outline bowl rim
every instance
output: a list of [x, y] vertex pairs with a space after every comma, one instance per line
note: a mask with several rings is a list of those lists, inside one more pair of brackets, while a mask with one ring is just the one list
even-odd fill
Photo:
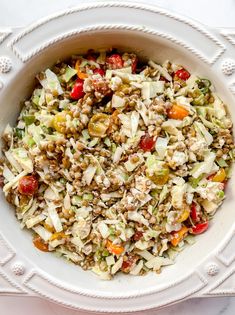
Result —
[[[77, 294], [80, 296], [87, 296], [91, 299], [93, 297], [93, 306], [89, 309], [87, 304], [84, 308], [88, 310], [120, 312], [141, 310], [157, 306], [160, 307], [165, 304], [169, 304], [190, 297], [201, 295], [213, 296], [219, 294], [218, 288], [228, 279], [233, 275], [234, 268], [235, 255], [231, 255], [230, 249], [235, 242], [235, 230], [233, 226], [220, 245], [220, 248], [206, 257], [205, 261], [192, 272], [180, 280], [175, 282], [167, 287], [163, 286], [157, 290], [153, 288], [143, 292], [136, 290], [136, 293], [127, 295], [124, 293], [118, 295], [111, 292], [109, 295], [96, 293], [92, 294], [84, 290], [74, 290], [66, 285], [62, 285], [24, 260], [22, 256], [18, 254], [15, 248], [12, 248], [1, 234], [0, 235], [3, 240], [0, 245], [0, 252], [3, 251], [3, 258], [0, 257], [0, 275], [4, 275], [8, 282], [14, 287], [16, 292], [30, 295], [33, 293], [42, 296], [68, 306], [79, 308], [79, 304], [70, 303], [65, 299], [61, 298], [60, 293], [61, 289], [72, 294]], [[20, 49], [24, 48], [24, 43], [20, 45], [26, 35], [33, 36], [34, 32], [41, 28], [45, 30], [47, 24], [60, 19], [67, 18], [75, 13], [79, 13], [103, 8], [111, 11], [116, 8], [140, 11], [145, 14], [158, 14], [184, 27], [189, 27], [195, 30], [199, 36], [204, 36], [210, 47], [217, 47], [217, 51], [215, 56], [211, 58], [206, 58], [202, 52], [187, 44], [182, 43], [179, 39], [165, 33], [146, 27], [144, 28], [135, 24], [127, 25], [122, 22], [114, 24], [95, 25], [90, 27], [85, 27], [81, 28], [79, 34], [94, 31], [101, 31], [107, 29], [117, 30], [124, 29], [130, 31], [143, 32], [147, 34], [162, 37], [163, 39], [172, 41], [177, 45], [182, 45], [197, 57], [209, 65], [224, 69], [223, 72], [226, 80], [226, 84], [233, 92], [233, 81], [232, 83], [224, 65], [228, 60], [232, 59], [231, 55], [226, 48], [230, 45], [230, 51], [233, 44], [229, 38], [229, 34], [224, 30], [220, 32], [224, 37], [218, 35], [218, 31], [208, 30], [199, 23], [193, 22], [189, 19], [154, 6], [141, 3], [125, 2], [106, 2], [92, 3], [88, 5], [81, 5], [77, 7], [60, 12], [45, 18], [20, 31], [7, 32], [0, 39], [0, 54], [4, 53], [5, 62], [9, 67], [9, 71], [0, 75], [0, 82], [2, 82], [2, 91], [0, 90], [0, 98], [3, 91], [3, 87], [10, 85], [16, 70], [20, 71], [24, 66], [48, 47], [57, 43], [57, 42], [78, 34], [78, 31], [72, 31], [55, 38], [51, 38], [48, 43], [41, 44], [28, 54], [23, 54]], [[144, 305], [136, 307], [134, 298], [139, 297], [144, 298], [151, 295], [155, 297], [166, 289], [179, 288], [182, 283], [187, 283], [191, 288], [186, 292], [181, 292], [181, 296], [161, 302], [161, 301], [152, 302], [151, 307]], [[18, 269], [11, 267], [16, 265], [17, 259], [21, 259], [18, 263], [24, 270], [23, 274], [27, 272], [26, 276], [23, 281], [17, 277], [17, 272], [13, 271], [14, 275], [12, 280], [12, 270]], [[121, 308], [117, 305], [111, 305], [117, 299], [123, 302], [127, 299], [130, 301], [130, 305]], [[96, 309], [95, 302], [99, 298], [104, 301], [107, 300], [113, 302], [104, 306], [99, 301], [99, 309]], [[42, 289], [43, 285], [32, 281], [36, 277], [44, 280], [47, 290]], [[48, 293], [52, 285], [55, 289], [58, 295], [53, 296]], [[11, 60], [16, 61], [17, 66], [15, 70], [12, 67]], [[230, 292], [223, 289], [220, 294], [229, 293]], [[231, 295], [235, 293], [230, 287]], [[223, 54], [228, 59], [223, 59]], [[6, 43], [9, 36], [10, 40]], [[220, 273], [220, 277], [216, 276]], [[225, 276], [221, 276], [222, 272]]]

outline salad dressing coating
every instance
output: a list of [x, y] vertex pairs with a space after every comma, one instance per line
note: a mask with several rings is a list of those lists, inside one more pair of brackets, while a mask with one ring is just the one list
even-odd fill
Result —
[[209, 80], [192, 74], [182, 66], [167, 61], [161, 65], [151, 60], [141, 64], [134, 53], [119, 53], [115, 51], [102, 51], [98, 53], [91, 50], [85, 56], [72, 56], [68, 61], [58, 62], [54, 67], [37, 74], [38, 84], [24, 106], [14, 127], [7, 125], [3, 135], [3, 157], [0, 167], [1, 180], [7, 201], [14, 205], [16, 216], [22, 227], [32, 230], [34, 246], [44, 252], [54, 252], [87, 270], [91, 270], [105, 280], [120, 272], [141, 275], [149, 271], [161, 272], [162, 266], [173, 264], [176, 256], [186, 245], [194, 243], [194, 236], [204, 232], [210, 227], [212, 218], [225, 198], [225, 188], [231, 172], [231, 167], [234, 157], [234, 144], [232, 134], [232, 124], [225, 105], [215, 92]]

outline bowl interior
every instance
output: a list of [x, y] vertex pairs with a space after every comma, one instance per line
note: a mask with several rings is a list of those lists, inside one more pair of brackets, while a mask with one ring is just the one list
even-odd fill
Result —
[[[35, 266], [59, 281], [74, 288], [86, 290], [94, 294], [97, 293], [105, 295], [114, 294], [130, 295], [132, 293], [147, 291], [152, 288], [159, 289], [181, 279], [194, 270], [218, 245], [225, 238], [235, 219], [235, 213], [233, 206], [235, 199], [232, 189], [235, 180], [233, 176], [229, 183], [226, 191], [227, 197], [211, 224], [209, 231], [197, 238], [197, 242], [183, 251], [178, 257], [175, 265], [163, 269], [162, 273], [158, 275], [151, 273], [143, 277], [137, 277], [120, 275], [111, 281], [100, 281], [93, 273], [84, 271], [80, 268], [50, 253], [43, 253], [38, 251], [33, 247], [31, 234], [20, 229], [20, 224], [15, 218], [13, 208], [9, 206], [1, 193], [1, 212], [0, 229], [15, 249]], [[63, 59], [73, 54], [85, 53], [90, 48], [97, 49], [115, 47], [122, 51], [135, 51], [142, 59], [152, 59], [160, 63], [167, 59], [183, 65], [191, 72], [203, 77], [208, 77], [213, 83], [217, 92], [226, 103], [232, 116], [233, 121], [235, 121], [235, 115], [233, 99], [217, 71], [206, 64], [184, 48], [162, 38], [137, 31], [115, 30], [102, 30], [77, 35], [52, 45], [25, 64], [23, 68], [17, 72], [2, 94], [1, 98], [0, 133], [4, 129], [7, 123], [14, 124], [20, 109], [20, 102], [28, 97], [32, 91], [35, 74], [52, 65], [59, 59]]]

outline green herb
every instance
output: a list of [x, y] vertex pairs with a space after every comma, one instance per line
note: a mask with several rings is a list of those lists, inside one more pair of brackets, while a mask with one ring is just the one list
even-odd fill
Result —
[[30, 148], [33, 147], [33, 146], [35, 143], [34, 139], [31, 137], [28, 139], [28, 145]]
[[198, 87], [203, 94], [205, 94], [209, 92], [209, 89], [211, 85], [211, 81], [210, 80], [201, 78], [202, 79], [197, 80], [196, 82], [198, 86]]
[[26, 125], [27, 126], [28, 126], [34, 123], [35, 121], [35, 116], [33, 115], [27, 115], [23, 116], [23, 119]]
[[223, 198], [225, 194], [223, 190], [220, 190], [217, 194], [217, 195], [221, 200]]
[[22, 139], [24, 136], [24, 129], [16, 128], [15, 129], [15, 135], [20, 139]]
[[102, 256], [105, 257], [109, 256], [110, 255], [108, 250], [106, 249], [104, 249], [102, 253]]
[[203, 176], [204, 175], [200, 175], [198, 178], [190, 177], [189, 180], [188, 179], [190, 185], [194, 188], [196, 188], [201, 180], [202, 180]]

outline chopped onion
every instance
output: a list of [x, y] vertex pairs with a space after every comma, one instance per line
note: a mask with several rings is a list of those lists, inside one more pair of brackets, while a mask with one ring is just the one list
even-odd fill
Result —
[[172, 78], [165, 68], [164, 68], [161, 66], [155, 63], [151, 60], [148, 63], [151, 67], [158, 70], [162, 76], [164, 76], [167, 80], [171, 82], [172, 80]]
[[156, 141], [155, 148], [160, 158], [163, 159], [165, 155], [167, 148], [167, 146], [169, 139], [167, 138], [158, 137]]
[[131, 114], [131, 129], [132, 137], [135, 137], [136, 133], [138, 129], [139, 120], [139, 116], [140, 116], [138, 112], [134, 111]]
[[52, 204], [48, 204], [48, 213], [54, 227], [56, 231], [57, 232], [61, 232], [63, 229], [59, 216], [54, 205]]
[[111, 269], [111, 274], [115, 274], [121, 267], [123, 262], [123, 257], [120, 257], [116, 263], [115, 263]]
[[113, 156], [113, 162], [115, 163], [119, 162], [120, 159], [123, 152], [124, 152], [124, 148], [120, 146], [118, 147], [117, 147]]
[[52, 233], [45, 229], [42, 225], [38, 225], [38, 226], [31, 228], [46, 242], [51, 238], [52, 234]]
[[84, 170], [83, 176], [83, 180], [87, 183], [85, 184], [90, 185], [97, 170], [97, 166], [91, 165], [91, 163], [85, 171]]
[[40, 214], [35, 217], [28, 219], [25, 223], [28, 229], [32, 228], [35, 224], [36, 225], [45, 219], [45, 215], [41, 214]]

